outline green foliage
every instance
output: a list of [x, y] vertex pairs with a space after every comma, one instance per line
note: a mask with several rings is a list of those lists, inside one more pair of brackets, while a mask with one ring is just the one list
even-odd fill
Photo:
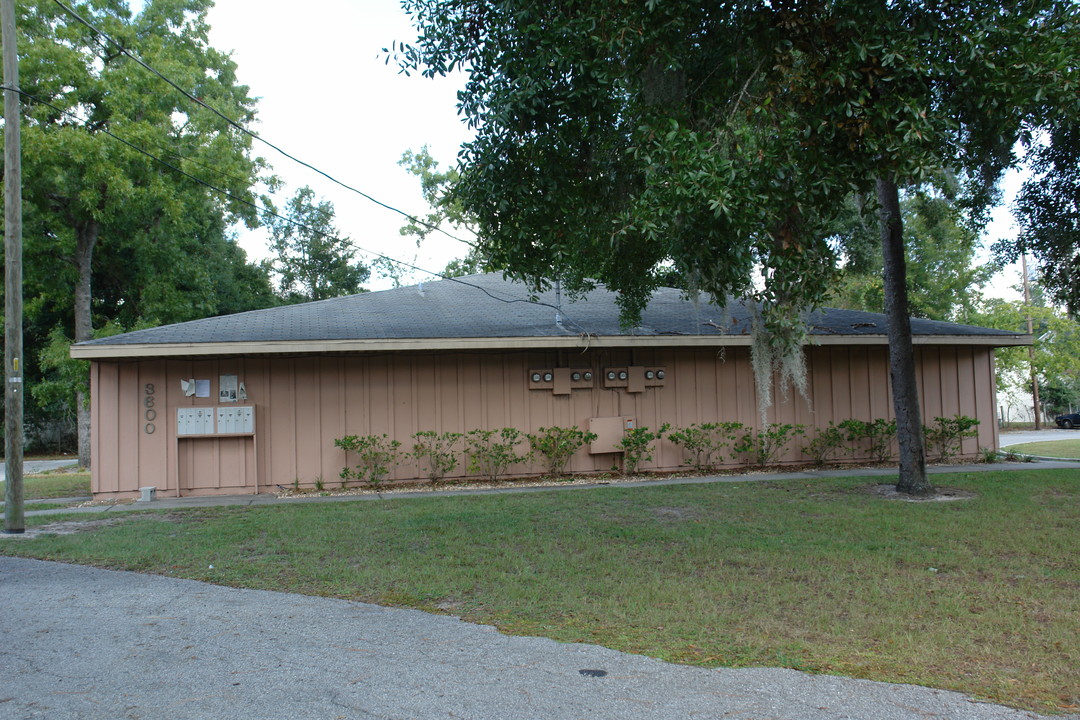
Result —
[[[828, 241], [851, 192], [872, 193], [878, 178], [895, 178], [898, 184], [920, 184], [949, 168], [971, 187], [964, 195], [973, 207], [985, 205], [1018, 137], [1048, 117], [1077, 107], [1076, 4], [1047, 1], [1007, 8], [983, 2], [877, 4], [856, 3], [627, 3], [586, 6], [533, 0], [471, 2], [467, 9], [434, 0], [405, 0], [420, 37], [397, 52], [402, 69], [432, 76], [469, 68], [458, 108], [477, 134], [460, 155], [461, 176], [450, 193], [477, 225], [481, 251], [496, 265], [541, 287], [557, 276], [571, 292], [597, 280], [620, 292], [626, 323], [631, 325], [670, 266], [722, 305], [730, 294], [762, 301], [773, 356], [791, 356], [805, 337], [796, 320], [800, 310], [821, 303], [833, 285], [836, 256]], [[1001, 62], [1002, 47], [1023, 62]]]
[[[841, 422], [840, 426], [846, 434], [846, 438], [848, 442], [864, 445], [866, 450], [872, 459], [881, 462], [889, 461], [893, 456], [892, 446], [897, 432], [895, 420], [887, 420], [883, 418], [879, 418], [872, 421], [866, 421], [855, 419], [849, 419]], [[854, 447], [852, 452], [857, 452]]]
[[390, 440], [386, 434], [361, 436], [349, 435], [334, 440], [334, 445], [344, 450], [347, 458], [350, 451], [357, 456], [358, 463], [352, 469], [347, 465], [341, 470], [342, 486], [345, 487], [350, 479], [360, 480], [376, 488], [393, 470], [400, 454], [401, 443], [396, 440]]
[[428, 466], [428, 478], [433, 483], [437, 483], [456, 469], [458, 462], [456, 447], [463, 438], [463, 434], [454, 432], [419, 431], [412, 436], [415, 442], [410, 455], [417, 460], [426, 462]]
[[693, 424], [685, 428], [677, 428], [668, 433], [668, 440], [685, 449], [688, 455], [684, 460], [698, 471], [707, 471], [715, 469], [724, 459], [724, 451], [734, 443], [738, 433], [743, 427], [742, 423], [736, 422], [711, 423]]
[[781, 456], [789, 443], [796, 437], [805, 434], [805, 426], [800, 424], [770, 423], [762, 429], [750, 429], [745, 432], [734, 449], [735, 455], [746, 455], [750, 462], [759, 466], [767, 465]]
[[1030, 166], [1032, 173], [1024, 183], [1015, 206], [1015, 213], [1021, 226], [1021, 234], [1014, 240], [1003, 240], [994, 248], [1003, 259], [1013, 262], [1025, 250], [1034, 254], [1037, 261], [1040, 281], [1057, 302], [1067, 306], [1072, 316], [1080, 312], [1080, 288], [1076, 281], [1076, 268], [1080, 258], [1080, 139], [1080, 121], [1076, 112], [1070, 116], [1053, 123], [1049, 132], [1032, 151]]
[[959, 415], [950, 418], [940, 417], [934, 417], [934, 425], [928, 427], [924, 426], [924, 433], [929, 452], [936, 450], [937, 456], [943, 460], [948, 460], [960, 453], [963, 438], [976, 437], [978, 433], [977, 427], [981, 422], [975, 418]]
[[[1080, 354], [1080, 322], [1057, 308], [1047, 307], [1042, 288], [1036, 284], [1032, 291], [1033, 301], [1031, 305], [994, 298], [984, 302], [980, 313], [971, 319], [974, 324], [1016, 332], [1027, 332], [1026, 317], [1032, 318], [1035, 365], [1041, 388], [1046, 387], [1050, 390], [1048, 399], [1055, 400], [1066, 408], [1080, 399], [1080, 367], [1075, 360]], [[1030, 391], [1030, 357], [1027, 347], [999, 348], [995, 353], [998, 390], [1019, 387]]]
[[469, 472], [480, 475], [490, 481], [496, 481], [513, 465], [526, 459], [527, 455], [519, 453], [518, 446], [527, 439], [521, 431], [514, 428], [503, 428], [499, 430], [471, 430], [465, 434], [465, 440]]
[[594, 441], [597, 437], [595, 433], [582, 431], [576, 425], [569, 428], [553, 426], [548, 428], [540, 427], [537, 433], [526, 435], [532, 452], [543, 457], [545, 461], [547, 473], [554, 476], [564, 475], [566, 465], [573, 454], [586, 444]]
[[[909, 311], [912, 316], [939, 320], [964, 321], [975, 312], [981, 289], [998, 270], [996, 263], [974, 263], [979, 246], [979, 229], [965, 213], [959, 202], [918, 190], [902, 202], [907, 269]], [[829, 302], [830, 306], [884, 313], [885, 303], [880, 247], [877, 253], [864, 253], [851, 259]], [[864, 219], [853, 214], [849, 221], [860, 227]]]
[[836, 459], [839, 454], [848, 450], [847, 442], [848, 437], [843, 428], [830, 421], [827, 427], [820, 429], [815, 437], [802, 446], [801, 451], [809, 457], [815, 465], [820, 466], [832, 460]]
[[617, 444], [623, 454], [623, 465], [622, 470], [624, 474], [635, 474], [641, 464], [652, 461], [652, 450], [651, 445], [654, 441], [659, 440], [668, 429], [668, 425], [664, 424], [660, 429], [655, 432], [646, 427], [635, 427], [626, 429], [623, 436]]
[[[355, 251], [350, 240], [341, 236], [334, 226], [335, 210], [329, 201], [317, 201], [313, 190], [305, 185], [290, 199], [282, 217], [272, 217], [267, 221], [271, 234], [270, 247], [278, 255], [269, 265], [279, 278], [278, 295], [286, 302], [294, 303], [319, 300], [363, 292], [361, 284], [369, 278], [370, 270], [362, 264], [354, 261]], [[276, 212], [268, 199], [267, 206]]]

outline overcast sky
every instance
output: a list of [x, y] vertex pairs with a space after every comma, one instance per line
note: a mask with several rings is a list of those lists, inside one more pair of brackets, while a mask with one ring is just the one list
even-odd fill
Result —
[[[209, 16], [212, 46], [232, 53], [240, 79], [258, 99], [259, 122], [253, 130], [291, 154], [387, 204], [417, 216], [427, 212], [418, 180], [397, 164], [404, 152], [427, 144], [442, 166], [454, 164], [459, 146], [470, 136], [455, 112], [455, 94], [462, 81], [402, 76], [380, 49], [416, 37], [397, 0], [311, 0], [302, 4], [289, 0], [219, 0]], [[398, 234], [405, 218], [345, 189], [257, 143], [256, 152], [266, 158], [288, 186], [274, 200], [279, 209], [298, 188], [309, 184], [317, 195], [335, 203], [338, 230], [361, 247], [402, 259], [436, 271], [442, 270], [448, 260], [465, 255], [468, 248], [443, 236], [432, 236], [418, 252], [415, 242]], [[240, 240], [252, 259], [266, 257], [265, 235], [245, 233]], [[374, 280], [370, 287], [387, 286]]]
[[[418, 216], [428, 210], [421, 197], [418, 180], [396, 164], [404, 151], [427, 145], [443, 167], [454, 163], [458, 149], [470, 134], [456, 113], [455, 96], [461, 78], [432, 80], [402, 75], [381, 50], [396, 40], [411, 40], [416, 36], [398, 0], [309, 0], [301, 5], [292, 0], [219, 0], [210, 14], [212, 44], [219, 49], [232, 52], [241, 82], [250, 86], [252, 94], [260, 99], [258, 133], [293, 155], [389, 205]], [[397, 232], [405, 218], [346, 190], [262, 146], [256, 150], [267, 158], [288, 187], [274, 199], [279, 208], [294, 191], [306, 184], [336, 205], [338, 230], [358, 245], [439, 272], [451, 258], [464, 256], [468, 248], [443, 236], [432, 235], [420, 249]], [[996, 221], [988, 230], [988, 242], [1016, 233], [1006, 207], [995, 212]], [[244, 232], [241, 242], [253, 260], [267, 256], [265, 234]], [[1019, 282], [1019, 273], [1012, 269], [996, 281], [993, 294], [1012, 294], [1008, 287]], [[369, 286], [376, 289], [390, 285], [374, 277]], [[1006, 188], [1008, 196], [1015, 191], [1015, 175]]]

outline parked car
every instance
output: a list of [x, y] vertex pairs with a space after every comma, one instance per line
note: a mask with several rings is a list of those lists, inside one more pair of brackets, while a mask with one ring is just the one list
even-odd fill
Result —
[[1080, 426], [1080, 413], [1072, 413], [1059, 416], [1055, 418], [1055, 422], [1059, 428], [1068, 429], [1072, 429]]

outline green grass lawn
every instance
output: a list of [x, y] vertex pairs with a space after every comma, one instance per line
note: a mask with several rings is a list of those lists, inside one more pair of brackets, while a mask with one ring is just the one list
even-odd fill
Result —
[[1006, 446], [1006, 450], [1016, 453], [1048, 457], [1069, 458], [1075, 458], [1080, 459], [1080, 438], [1075, 439], [1069, 439], [1029, 443]]
[[[23, 480], [24, 500], [60, 498], [71, 497], [82, 497], [90, 495], [90, 473], [63, 473], [25, 476]], [[0, 501], [3, 500], [6, 489], [6, 484], [0, 480]], [[29, 509], [43, 509], [37, 507]]]
[[[915, 503], [884, 499], [870, 492], [874, 479], [858, 478], [595, 489], [556, 492], [204, 509], [128, 515], [124, 522], [79, 533], [0, 543], [0, 552], [149, 572], [236, 586], [298, 592], [447, 612], [513, 633], [592, 643], [678, 662], [707, 666], [780, 666], [958, 690], [1013, 706], [1046, 712], [1077, 708], [1080, 690], [1080, 471], [1021, 470], [935, 476], [936, 484], [974, 492], [972, 500]], [[35, 525], [58, 518], [29, 518]]]

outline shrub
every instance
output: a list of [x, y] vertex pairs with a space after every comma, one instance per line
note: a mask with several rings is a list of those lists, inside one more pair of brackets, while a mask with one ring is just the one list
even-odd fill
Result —
[[433, 484], [438, 482], [458, 467], [458, 460], [455, 447], [463, 437], [462, 433], [451, 432], [437, 433], [433, 431], [420, 431], [411, 436], [416, 441], [410, 454], [413, 458], [419, 461], [424, 460], [428, 465], [428, 478]]
[[668, 434], [668, 439], [685, 450], [689, 456], [684, 460], [698, 471], [712, 470], [723, 460], [723, 451], [735, 442], [737, 434], [744, 426], [738, 422], [711, 423], [693, 424], [687, 427], [674, 430]]
[[936, 454], [940, 459], [947, 460], [960, 453], [963, 437], [976, 437], [979, 420], [967, 416], [957, 415], [951, 418], [935, 417], [933, 426], [923, 428], [926, 440], [928, 454], [936, 449]]
[[[859, 443], [866, 441], [868, 445], [868, 451], [872, 459], [882, 462], [889, 460], [893, 457], [892, 444], [897, 432], [895, 420], [886, 420], [881, 417], [870, 422], [854, 419], [846, 420], [840, 423], [840, 427], [847, 433], [847, 441], [854, 443]], [[855, 451], [853, 447], [853, 456]]]
[[525, 438], [524, 434], [514, 428], [504, 428], [500, 430], [471, 430], [465, 436], [466, 450], [469, 458], [468, 467], [470, 473], [477, 474], [491, 481], [495, 481], [508, 470], [510, 466], [523, 460], [527, 457], [518, 453], [516, 448]]
[[623, 452], [623, 474], [629, 474], [635, 473], [641, 463], [651, 461], [652, 457], [650, 445], [653, 441], [660, 439], [669, 426], [665, 423], [658, 431], [654, 432], [645, 427], [638, 427], [626, 429], [623, 437], [617, 445]]
[[843, 450], [847, 449], [845, 444], [847, 437], [842, 428], [830, 421], [829, 425], [825, 428], [820, 430], [817, 435], [801, 448], [802, 452], [808, 456], [815, 465], [820, 466], [834, 459]]
[[791, 440], [796, 436], [805, 434], [805, 427], [801, 425], [770, 423], [762, 430], [748, 430], [742, 437], [739, 443], [734, 449], [735, 454], [746, 454], [751, 462], [760, 466], [766, 465], [778, 458]]
[[341, 470], [342, 486], [345, 487], [350, 479], [365, 481], [372, 486], [378, 486], [392, 470], [396, 464], [400, 451], [401, 443], [396, 440], [390, 440], [387, 434], [362, 436], [348, 435], [334, 441], [335, 446], [342, 448], [347, 453], [352, 452], [356, 454], [358, 462], [353, 469], [347, 465]]
[[582, 431], [576, 426], [565, 428], [554, 426], [549, 428], [540, 427], [537, 434], [527, 434], [527, 438], [533, 453], [543, 456], [547, 467], [547, 472], [552, 475], [562, 475], [565, 471], [566, 464], [575, 452], [587, 443], [594, 441], [597, 437], [595, 433]]

